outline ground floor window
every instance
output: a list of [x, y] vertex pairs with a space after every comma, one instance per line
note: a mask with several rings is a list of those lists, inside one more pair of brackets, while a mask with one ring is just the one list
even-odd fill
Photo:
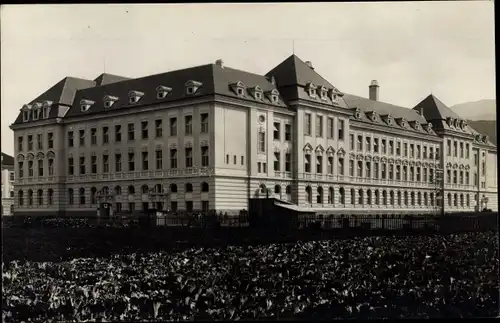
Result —
[[209, 201], [202, 201], [202, 211], [204, 212], [208, 212], [209, 210]]
[[149, 208], [149, 203], [147, 202], [143, 202], [142, 205], [142, 209], [144, 212], [148, 212], [147, 211]]
[[193, 201], [186, 201], [186, 211], [188, 212], [192, 212], [193, 210]]
[[171, 204], [171, 211], [173, 212], [177, 212], [177, 208], [178, 206], [176, 201], [172, 201]]
[[117, 202], [115, 206], [115, 212], [118, 213], [122, 211], [122, 203], [118, 202]]
[[129, 202], [128, 207], [129, 212], [132, 213], [135, 209], [135, 203], [131, 202]]

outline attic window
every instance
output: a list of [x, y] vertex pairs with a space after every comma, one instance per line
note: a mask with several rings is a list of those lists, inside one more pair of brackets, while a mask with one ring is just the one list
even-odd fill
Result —
[[191, 95], [195, 94], [197, 91], [202, 85], [202, 84], [203, 83], [192, 80], [191, 80], [185, 83], [186, 90], [186, 94]]
[[327, 91], [326, 87], [322, 86], [321, 86], [318, 91], [322, 100], [326, 100], [327, 98]]
[[138, 102], [144, 95], [144, 93], [143, 92], [135, 91], [130, 91], [129, 94], [129, 104], [134, 104]]
[[106, 95], [104, 98], [104, 104], [105, 108], [110, 108], [117, 100], [118, 102], [118, 98], [113, 96]]
[[374, 111], [373, 113], [372, 111], [370, 119], [374, 122], [378, 121], [377, 120], [377, 115]]
[[456, 118], [454, 121], [454, 127], [457, 128], [458, 128], [458, 121]]
[[415, 122], [415, 128], [416, 130], [420, 130], [421, 128], [420, 124], [417, 122]]
[[32, 107], [33, 120], [35, 121], [39, 119], [40, 117], [40, 111], [41, 107], [39, 103], [35, 103]]
[[29, 105], [24, 105], [22, 109], [22, 114], [23, 122], [25, 122], [29, 121], [31, 109], [31, 106]]
[[52, 104], [52, 101], [45, 101], [42, 106], [42, 118], [46, 119], [47, 118], [49, 117]]
[[432, 127], [432, 123], [428, 123], [427, 126], [427, 131], [430, 132], [431, 131], [433, 126]]
[[393, 122], [392, 116], [390, 115], [388, 115], [387, 118], [387, 124], [392, 126]]
[[94, 103], [94, 101], [86, 100], [85, 99], [80, 101], [81, 111], [82, 112], [87, 112]]
[[250, 93], [252, 93], [255, 99], [260, 100], [262, 100], [262, 94], [263, 92], [260, 86], [258, 86], [258, 85], [250, 89]]
[[310, 83], [308, 83], [306, 87], [307, 90], [310, 97], [315, 98], [316, 96], [316, 88], [317, 88], [314, 84]]
[[266, 92], [268, 97], [271, 102], [275, 104], [278, 103], [279, 95], [279, 94], [278, 90], [274, 89], [273, 90]]
[[401, 118], [401, 119], [400, 123], [401, 127], [407, 127], [407, 124], [405, 118]]
[[354, 113], [354, 117], [357, 119], [361, 119], [361, 112], [359, 108], [356, 108]]
[[156, 88], [157, 94], [157, 99], [164, 99], [172, 90], [172, 88], [164, 86], [159, 86]]
[[238, 96], [244, 96], [245, 94], [245, 88], [246, 88], [243, 82], [239, 81], [236, 83], [230, 84], [230, 87], [234, 93], [235, 92]]

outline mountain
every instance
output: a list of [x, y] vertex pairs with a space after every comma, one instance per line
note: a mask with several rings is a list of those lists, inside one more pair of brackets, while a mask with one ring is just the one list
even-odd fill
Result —
[[480, 133], [481, 133], [488, 136], [490, 141], [496, 145], [497, 145], [496, 126], [496, 120], [469, 120], [467, 121], [470, 127], [471, 127]]
[[472, 102], [468, 102], [455, 105], [450, 108], [461, 117], [465, 119], [477, 121], [482, 120], [496, 120], [496, 99], [484, 99], [478, 101]]

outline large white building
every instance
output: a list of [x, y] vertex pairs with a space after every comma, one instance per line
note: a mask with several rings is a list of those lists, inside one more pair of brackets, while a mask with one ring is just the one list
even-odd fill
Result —
[[13, 215], [14, 209], [14, 185], [13, 187], [15, 177], [14, 168], [14, 159], [13, 157], [2, 152], [1, 155], [1, 194], [2, 198], [1, 211], [1, 215]]
[[[310, 62], [304, 62], [293, 54], [265, 75], [258, 75], [224, 66], [221, 60], [211, 64], [134, 79], [105, 74], [92, 81], [67, 77], [23, 107], [11, 127], [15, 132], [16, 214], [95, 213], [99, 201], [110, 201], [115, 210], [139, 212], [155, 201], [172, 210], [216, 210], [233, 214], [247, 208], [249, 199], [268, 194], [303, 207], [318, 209], [325, 213], [356, 209], [377, 212], [384, 211], [437, 212], [442, 194], [445, 212], [472, 211], [486, 207], [497, 210], [497, 149], [486, 137], [480, 134], [431, 94], [411, 108], [397, 106], [379, 101], [379, 86], [375, 80], [369, 85], [368, 98], [343, 93], [317, 73]], [[155, 200], [149, 194], [153, 189], [158, 192], [164, 189], [169, 195]]]

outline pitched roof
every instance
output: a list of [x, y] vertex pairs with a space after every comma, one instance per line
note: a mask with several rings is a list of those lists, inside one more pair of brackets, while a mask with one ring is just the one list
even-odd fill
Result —
[[366, 112], [374, 111], [381, 115], [385, 115], [390, 114], [394, 118], [404, 118], [408, 121], [416, 121], [422, 124], [428, 124], [427, 120], [416, 111], [411, 109], [387, 103], [379, 101], [372, 100], [358, 96], [349, 94], [345, 94], [344, 99], [350, 108], [354, 108], [359, 107], [361, 111]]
[[95, 86], [95, 82], [90, 80], [83, 79], [71, 77], [66, 77], [63, 79], [48, 90], [29, 103], [32, 104], [36, 102], [51, 101], [56, 104], [69, 105], [73, 104], [73, 99], [76, 92], [78, 90]]
[[415, 110], [423, 110], [423, 114], [427, 120], [443, 120], [449, 117], [457, 119], [461, 119], [460, 117], [437, 98], [434, 95], [430, 94], [413, 108]]
[[2, 152], [1, 155], [1, 161], [2, 165], [11, 166], [15, 165], [14, 164], [14, 158], [11, 156]]
[[96, 86], [100, 86], [113, 83], [129, 80], [131, 78], [116, 75], [105, 73], [104, 73], [100, 75], [95, 79], [94, 80]]
[[[134, 79], [130, 79], [85, 89], [78, 91], [75, 96], [73, 106], [64, 117], [73, 117], [85, 114], [91, 114], [103, 112], [105, 111], [103, 100], [106, 95], [119, 98], [110, 109], [128, 108], [174, 101], [186, 98], [186, 89], [185, 85], [189, 80], [200, 82], [201, 86], [196, 92], [195, 97], [218, 94], [235, 97], [238, 95], [231, 90], [230, 84], [240, 81], [248, 88], [259, 85], [264, 92], [277, 88], [263, 76], [214, 64], [208, 64]], [[140, 100], [135, 104], [130, 104], [128, 100], [130, 91], [138, 91], [144, 93]], [[156, 89], [159, 86], [166, 86], [172, 89], [164, 99], [158, 99]], [[82, 112], [80, 108], [80, 100], [89, 100], [94, 102], [87, 112]], [[255, 101], [252, 96], [246, 95], [244, 99]], [[270, 103], [270, 101], [264, 94], [263, 103]], [[286, 104], [280, 99], [279, 105], [285, 108]]]

